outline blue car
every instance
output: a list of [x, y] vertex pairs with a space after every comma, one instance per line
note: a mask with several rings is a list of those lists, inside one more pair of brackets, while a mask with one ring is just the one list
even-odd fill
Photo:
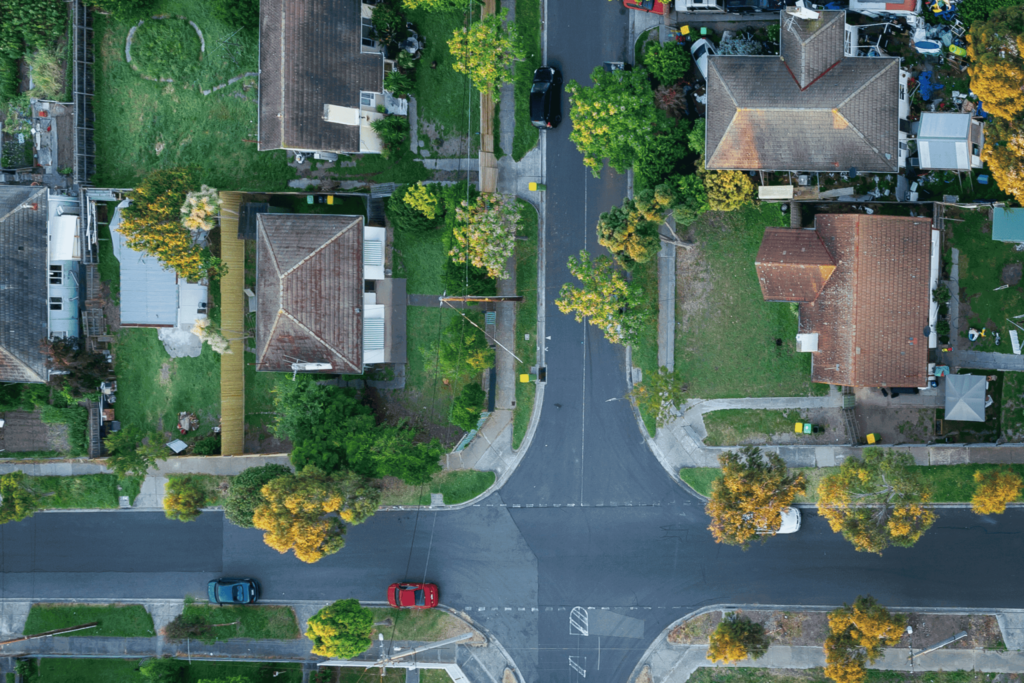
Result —
[[208, 582], [208, 598], [211, 603], [221, 604], [253, 604], [259, 599], [260, 587], [256, 580], [249, 578], [221, 578]]

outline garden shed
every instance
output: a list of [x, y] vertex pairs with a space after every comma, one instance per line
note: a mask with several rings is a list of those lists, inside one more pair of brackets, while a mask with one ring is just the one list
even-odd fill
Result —
[[959, 374], [946, 377], [945, 420], [981, 422], [985, 422], [986, 384], [986, 377], [982, 375]]
[[996, 241], [1007, 242], [1024, 243], [1024, 208], [993, 207], [992, 239]]

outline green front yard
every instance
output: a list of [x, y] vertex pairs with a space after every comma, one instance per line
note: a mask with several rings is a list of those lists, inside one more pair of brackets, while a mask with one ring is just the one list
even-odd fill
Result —
[[[34, 675], [23, 679], [27, 683], [80, 683], [84, 681], [110, 683], [147, 683], [152, 680], [139, 673], [139, 667], [144, 664], [144, 660], [38, 658]], [[302, 664], [271, 662], [207, 662], [198, 659], [185, 664], [181, 683], [199, 683], [203, 681], [226, 680], [232, 677], [240, 677], [250, 683], [300, 683], [303, 679]]]
[[764, 302], [753, 264], [766, 227], [789, 225], [789, 218], [781, 213], [776, 204], [748, 205], [731, 213], [706, 212], [691, 227], [690, 238], [699, 245], [699, 255], [683, 282], [677, 281], [675, 371], [689, 387], [688, 396], [696, 398], [716, 398], [826, 395], [829, 386], [810, 382], [811, 354], [795, 352], [795, 341], [798, 325], [795, 305]]
[[185, 604], [184, 615], [206, 624], [217, 625], [212, 630], [212, 640], [218, 641], [236, 638], [289, 640], [300, 637], [297, 620], [292, 607], [283, 606], [228, 605], [220, 606], [200, 604]]
[[[207, 52], [193, 63], [182, 57], [174, 66], [187, 68], [186, 77], [170, 84], [146, 80], [125, 61], [126, 34], [135, 21], [119, 21], [108, 15], [94, 14], [94, 27], [97, 45], [95, 83], [97, 186], [130, 187], [150, 170], [193, 164], [201, 168], [204, 182], [221, 189], [253, 189], [268, 191], [286, 188], [288, 180], [295, 177], [283, 151], [258, 152], [256, 148], [257, 128], [257, 78], [251, 76], [204, 97], [202, 91], [241, 75], [258, 71], [258, 40], [254, 32], [240, 31], [216, 18], [212, 5], [196, 0], [157, 0], [146, 15], [166, 14], [186, 17], [201, 27]], [[150, 56], [139, 52], [132, 57], [140, 64]]]
[[[469, 627], [461, 620], [441, 610], [420, 610], [381, 608], [371, 608], [376, 625], [374, 631], [384, 635], [385, 640], [405, 640], [430, 642], [440, 640], [470, 631]], [[390, 619], [390, 624], [384, 623]]]
[[[635, 265], [631, 274], [633, 282], [641, 288], [643, 301], [651, 302], [650, 307], [644, 319], [644, 324], [639, 333], [639, 339], [632, 347], [632, 365], [641, 369], [645, 377], [655, 375], [659, 372], [658, 357], [658, 329], [659, 305], [658, 272], [658, 258], [653, 258], [649, 262]], [[648, 411], [644, 405], [639, 405], [639, 411], [648, 432], [652, 437], [656, 434], [656, 417]], [[679, 375], [679, 364], [676, 360], [676, 374]]]
[[99, 626], [66, 634], [70, 636], [141, 637], [152, 637], [156, 635], [151, 614], [141, 605], [40, 604], [32, 604], [23, 632], [25, 636], [97, 622]]
[[704, 415], [704, 423], [708, 433], [703, 442], [709, 446], [732, 446], [755, 440], [765, 441], [774, 434], [792, 431], [795, 423], [801, 419], [800, 412], [796, 411], [735, 409], [716, 411]]

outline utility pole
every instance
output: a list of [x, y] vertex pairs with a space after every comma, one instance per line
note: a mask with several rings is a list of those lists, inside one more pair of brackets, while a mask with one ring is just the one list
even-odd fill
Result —
[[519, 296], [503, 296], [497, 295], [495, 296], [443, 296], [439, 299], [442, 303], [455, 302], [478, 303], [498, 303], [507, 302], [518, 303], [523, 301], [525, 297]]

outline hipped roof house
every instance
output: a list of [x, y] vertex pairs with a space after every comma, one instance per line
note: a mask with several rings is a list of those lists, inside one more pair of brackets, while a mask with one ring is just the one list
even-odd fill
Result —
[[816, 19], [801, 19], [785, 11], [781, 13], [780, 56], [710, 56], [707, 87], [706, 167], [710, 170], [753, 170], [843, 172], [854, 168], [862, 172], [898, 172], [898, 132], [899, 58], [843, 56], [845, 11], [821, 11]]
[[927, 383], [928, 338], [924, 329], [929, 325], [932, 240], [930, 220], [922, 218], [851, 214], [815, 216], [815, 230], [767, 228], [755, 265], [765, 300], [799, 302], [799, 331], [807, 350], [812, 351], [812, 381], [858, 387], [919, 387]]
[[49, 332], [47, 264], [48, 260], [48, 192], [46, 187], [0, 185], [0, 301], [0, 382], [45, 382], [47, 378], [46, 359], [41, 347]]

